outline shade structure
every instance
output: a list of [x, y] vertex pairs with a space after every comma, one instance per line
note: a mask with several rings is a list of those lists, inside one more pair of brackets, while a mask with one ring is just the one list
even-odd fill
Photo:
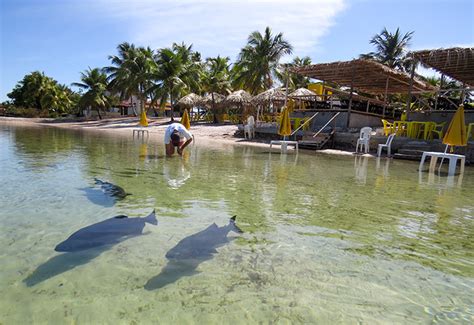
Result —
[[145, 127], [149, 126], [148, 125], [148, 123], [145, 110], [143, 109], [141, 113], [140, 118], [139, 125]]
[[288, 97], [297, 99], [310, 100], [315, 100], [315, 99], [317, 95], [316, 93], [308, 89], [304, 88], [301, 88], [297, 89], [288, 95]]
[[469, 85], [474, 86], [474, 47], [468, 47], [464, 48], [458, 47], [453, 48], [425, 50], [412, 52], [413, 56], [424, 64], [432, 68], [445, 75]]
[[[344, 86], [351, 87], [362, 92], [375, 95], [404, 93], [408, 92], [410, 86], [411, 78], [408, 74], [388, 67], [372, 60], [360, 59], [356, 59], [349, 61], [324, 63], [298, 67], [292, 68], [291, 71], [300, 75]], [[435, 91], [436, 88], [417, 78], [413, 78], [412, 87], [414, 91]], [[387, 86], [387, 79], [389, 79], [388, 86]]]
[[292, 130], [291, 129], [291, 125], [289, 116], [289, 112], [288, 107], [285, 107], [282, 113], [281, 120], [278, 132], [281, 135], [285, 137], [291, 135]]
[[214, 96], [214, 103], [217, 104], [218, 104], [224, 101], [225, 97], [225, 96], [218, 93], [210, 93], [205, 96], [204, 96], [201, 103], [209, 107], [212, 105], [212, 99]]
[[243, 90], [238, 90], [233, 92], [225, 98], [225, 102], [231, 104], [245, 104], [250, 102], [252, 98], [252, 97], [247, 91]]
[[181, 119], [181, 124], [183, 124], [188, 131], [190, 128], [190, 120], [189, 116], [188, 111], [189, 110], [185, 109], [183, 115]]
[[442, 143], [451, 146], [467, 146], [467, 141], [464, 112], [464, 106], [460, 105], [458, 109], [454, 115], [450, 123], [447, 131], [444, 137]]
[[200, 96], [194, 93], [191, 93], [181, 98], [177, 103], [178, 105], [190, 108], [200, 104], [202, 102], [203, 98]]
[[285, 101], [286, 95], [285, 91], [280, 88], [273, 88], [259, 94], [254, 97], [253, 96], [252, 102], [256, 104], [269, 103], [267, 102], [278, 101]]

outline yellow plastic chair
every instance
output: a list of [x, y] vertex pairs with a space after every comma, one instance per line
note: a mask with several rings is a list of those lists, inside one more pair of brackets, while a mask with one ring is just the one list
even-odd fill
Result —
[[382, 123], [383, 123], [383, 127], [384, 135], [387, 136], [394, 132], [394, 127], [393, 123], [391, 123], [384, 119], [381, 119]]
[[[431, 122], [424, 122], [418, 133], [418, 134], [417, 138], [424, 138], [422, 139], [427, 140], [430, 138], [431, 132], [434, 128], [436, 124], [437, 123]], [[421, 137], [422, 136], [424, 137]]]
[[407, 119], [407, 113], [405, 110], [401, 115], [400, 121], [401, 120], [402, 121], [406, 121]]
[[446, 123], [447, 122], [444, 122], [440, 123], [435, 123], [432, 127], [430, 135], [430, 139], [433, 139], [433, 133], [437, 134], [438, 138], [441, 139], [443, 138], [443, 130]]

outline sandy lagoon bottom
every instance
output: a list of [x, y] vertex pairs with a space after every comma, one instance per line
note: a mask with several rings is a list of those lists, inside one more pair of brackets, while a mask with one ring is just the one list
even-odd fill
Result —
[[[313, 154], [283, 155], [259, 148], [233, 147], [218, 148], [194, 146], [184, 158], [164, 159], [162, 145], [136, 143], [127, 137], [97, 136], [82, 132], [43, 128], [25, 128], [0, 125], [0, 173], [2, 187], [0, 221], [0, 324], [54, 324], [241, 323], [446, 323], [472, 323], [474, 315], [473, 292], [473, 208], [474, 173], [469, 167], [461, 180], [457, 176], [452, 183], [442, 176], [418, 175], [416, 163], [356, 157], [338, 157]], [[54, 247], [79, 229], [120, 214], [142, 218], [155, 209], [159, 225], [146, 224], [143, 234], [98, 249], [74, 253], [55, 253]], [[232, 215], [237, 215], [237, 223], [244, 233], [229, 232], [228, 239], [210, 256], [196, 259], [194, 272], [170, 271], [159, 279], [166, 285], [158, 288], [145, 287], [170, 264], [165, 255], [182, 240], [193, 236], [214, 224], [224, 228]], [[119, 185], [132, 195], [118, 201], [111, 198], [94, 183], [94, 177]]]

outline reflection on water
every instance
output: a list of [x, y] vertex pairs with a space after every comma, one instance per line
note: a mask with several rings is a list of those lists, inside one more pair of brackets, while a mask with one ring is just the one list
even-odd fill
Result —
[[366, 184], [367, 175], [367, 171], [369, 159], [369, 157], [365, 155], [355, 155], [354, 157], [354, 161], [355, 177], [356, 181], [361, 184]]
[[165, 178], [169, 187], [175, 189], [177, 189], [184, 185], [191, 176], [189, 169], [189, 152], [185, 151], [180, 159], [166, 159], [163, 163], [163, 175]]
[[419, 170], [419, 184], [426, 184], [430, 186], [435, 186], [456, 187], [454, 186], [461, 188], [462, 184], [464, 173], [461, 173], [457, 175], [452, 175], [445, 172], [440, 172], [436, 170], [430, 170], [426, 171]]
[[[53, 323], [152, 323], [158, 318], [164, 323], [329, 323], [337, 319], [337, 323], [421, 323], [440, 322], [467, 323], [472, 319], [474, 205], [472, 200], [474, 172], [468, 166], [462, 178], [419, 173], [417, 162], [356, 156], [344, 157], [301, 152], [297, 155], [285, 155], [258, 148], [231, 146], [191, 146], [184, 157], [164, 158], [162, 142], [136, 143], [130, 137], [46, 128], [16, 128], [0, 124], [0, 181], [4, 189], [0, 198], [0, 295], [4, 298], [0, 307], [1, 322], [8, 324]], [[161, 225], [145, 228], [148, 235], [80, 252], [51, 255], [55, 246], [75, 230], [96, 224], [112, 216], [125, 214], [133, 218], [147, 214], [154, 208]], [[233, 214], [244, 232], [230, 245], [214, 244], [210, 238], [196, 244], [191, 241], [213, 224], [225, 225]], [[91, 185], [94, 177], [119, 185], [131, 195], [115, 204]], [[183, 258], [168, 254], [190, 240], [193, 247], [207, 247], [207, 253]]]
[[377, 157], [376, 160], [376, 169], [377, 173], [379, 170], [385, 179], [387, 177], [391, 174], [389, 174], [389, 170], [391, 158], [383, 158]]

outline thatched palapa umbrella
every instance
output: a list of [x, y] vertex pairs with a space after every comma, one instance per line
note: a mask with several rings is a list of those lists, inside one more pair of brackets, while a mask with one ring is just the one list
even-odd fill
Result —
[[[196, 106], [200, 105], [203, 100], [204, 99], [200, 96], [194, 93], [191, 93], [181, 98], [177, 103], [180, 106], [191, 109]], [[191, 114], [191, 118], [192, 117], [195, 115]], [[198, 116], [199, 114], [199, 107], [198, 109]]]
[[300, 108], [301, 110], [301, 105], [302, 101], [316, 101], [316, 96], [318, 95], [314, 92], [308, 89], [304, 88], [299, 88], [288, 95], [289, 98], [293, 99], [298, 100]]
[[217, 123], [217, 107], [224, 101], [225, 97], [225, 96], [218, 93], [208, 93], [207, 95], [203, 97], [202, 104], [213, 111], [214, 115], [214, 123]]
[[[252, 102], [260, 107], [260, 105], [263, 109], [263, 105], [269, 105], [270, 103], [279, 102], [285, 102], [286, 98], [286, 94], [284, 90], [281, 88], [273, 88], [259, 94], [254, 97], [253, 96]], [[257, 109], [257, 123], [259, 119], [259, 109]]]
[[203, 99], [202, 97], [194, 93], [191, 93], [181, 98], [177, 103], [178, 105], [183, 106], [189, 108], [191, 108], [201, 103]]
[[297, 99], [312, 100], [314, 100], [315, 96], [317, 96], [318, 95], [314, 92], [308, 89], [304, 88], [299, 88], [288, 95], [289, 97]]
[[203, 97], [201, 103], [206, 106], [212, 108], [212, 104], [213, 98], [214, 96], [214, 104], [219, 104], [223, 102], [225, 98], [225, 96], [218, 93], [208, 93], [207, 95]]
[[252, 97], [247, 91], [243, 90], [238, 90], [233, 92], [225, 98], [225, 102], [227, 103], [234, 104], [239, 104], [241, 105], [249, 103], [252, 99]]
[[[225, 98], [224, 103], [230, 105], [235, 106], [239, 108], [242, 115], [244, 114], [244, 105], [248, 105], [251, 101], [252, 97], [247, 91], [243, 90], [238, 90], [233, 92]], [[243, 119], [244, 117], [245, 116], [240, 117]]]
[[286, 94], [285, 93], [281, 88], [272, 88], [257, 95], [253, 97], [252, 102], [256, 104], [262, 104], [271, 102], [276, 101], [285, 101]]

